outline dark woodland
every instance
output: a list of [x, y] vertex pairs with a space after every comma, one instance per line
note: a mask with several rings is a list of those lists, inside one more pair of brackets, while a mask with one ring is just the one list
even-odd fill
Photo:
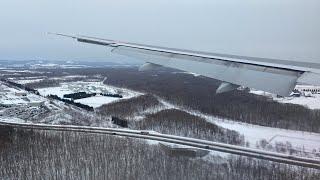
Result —
[[0, 177], [3, 179], [28, 179], [32, 180], [43, 179], [138, 179], [172, 179], [176, 180], [201, 179], [223, 179], [256, 180], [258, 176], [262, 180], [277, 179], [286, 180], [305, 179], [318, 180], [320, 177], [319, 171], [295, 166], [291, 166], [267, 161], [244, 158], [236, 156], [230, 157], [225, 160], [218, 155], [210, 155], [210, 159], [194, 158], [168, 155], [159, 145], [149, 145], [144, 141], [105, 135], [90, 134], [86, 133], [64, 132], [36, 131], [15, 129], [8, 131], [11, 137], [0, 142]]

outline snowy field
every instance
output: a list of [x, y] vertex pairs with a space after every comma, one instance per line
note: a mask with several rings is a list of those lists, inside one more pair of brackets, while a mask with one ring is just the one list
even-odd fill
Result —
[[20, 84], [25, 84], [39, 82], [45, 79], [23, 79], [21, 80], [16, 80], [13, 82]]
[[[120, 99], [128, 99], [139, 95], [142, 95], [142, 93], [136, 92], [131, 90], [120, 88], [115, 87], [103, 84], [102, 82], [92, 82], [76, 81], [78, 82], [73, 82], [63, 83], [58, 87], [54, 87], [42, 88], [38, 89], [39, 93], [44, 96], [46, 96], [51, 95], [49, 94], [60, 96], [58, 97], [63, 98], [63, 95], [68, 94], [79, 92], [94, 93], [106, 93], [119, 94], [123, 96], [124, 97]], [[96, 96], [92, 97], [75, 100], [77, 102], [88, 105], [94, 107], [98, 107], [104, 104], [106, 104], [119, 100], [119, 98], [110, 97], [102, 96]]]
[[96, 108], [102, 106], [104, 104], [106, 104], [120, 100], [119, 98], [110, 97], [102, 96], [93, 96], [95, 97], [91, 97], [80, 99], [75, 100], [75, 102], [82, 103], [80, 104], [85, 104], [94, 108]]
[[315, 150], [320, 153], [320, 133], [314, 133], [299, 131], [289, 130], [277, 128], [267, 127], [245, 123], [243, 123], [232, 121], [220, 119], [216, 117], [210, 116], [203, 116], [209, 121], [214, 123], [222, 127], [239, 132], [240, 134], [244, 135], [246, 141], [250, 143], [250, 147], [255, 147], [257, 143], [262, 140], [266, 140], [269, 144], [274, 145], [279, 142], [284, 143], [289, 142], [295, 150], [304, 150], [307, 152], [311, 152]]

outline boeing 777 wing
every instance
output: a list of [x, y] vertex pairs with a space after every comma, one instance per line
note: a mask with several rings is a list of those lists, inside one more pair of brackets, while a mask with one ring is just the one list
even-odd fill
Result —
[[258, 58], [219, 54], [193, 51], [153, 46], [133, 43], [129, 43], [105, 39], [83, 36], [72, 36], [61, 34], [54, 34], [56, 35], [68, 37], [75, 39], [80, 42], [99, 45], [112, 47], [113, 48], [111, 52], [118, 54], [137, 58], [145, 61], [146, 63], [140, 69], [151, 69], [160, 65], [161, 66], [169, 67], [198, 74], [223, 81], [223, 82], [217, 90], [217, 93], [231, 90], [241, 86], [257, 89], [277, 94], [283, 96], [288, 96], [292, 91], [297, 83], [316, 85], [320, 85], [320, 63], [312, 63], [293, 61]]

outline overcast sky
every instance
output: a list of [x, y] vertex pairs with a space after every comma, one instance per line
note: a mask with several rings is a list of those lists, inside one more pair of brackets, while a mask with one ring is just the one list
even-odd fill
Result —
[[106, 48], [92, 45], [77, 43], [72, 40], [46, 35], [46, 32], [57, 32], [69, 34], [80, 34], [118, 40], [194, 50], [249, 56], [297, 60], [320, 61], [320, 0], [315, 0], [1, 0], [0, 5], [0, 59], [33, 59], [70, 60], [85, 59], [110, 61], [114, 60], [121, 61], [119, 57], [110, 56]]

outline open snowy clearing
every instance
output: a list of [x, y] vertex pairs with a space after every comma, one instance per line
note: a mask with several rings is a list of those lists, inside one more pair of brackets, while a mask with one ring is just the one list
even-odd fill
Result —
[[102, 106], [104, 104], [106, 104], [117, 101], [117, 100], [121, 100], [119, 98], [103, 96], [93, 96], [95, 97], [91, 97], [80, 99], [75, 100], [75, 102], [82, 103], [80, 104], [85, 104], [94, 108], [96, 108]]
[[[79, 92], [94, 93], [104, 93], [119, 94], [123, 96], [121, 99], [127, 99], [141, 95], [143, 94], [141, 93], [126, 89], [114, 87], [112, 86], [106, 85], [99, 81], [100, 82], [92, 82], [76, 81], [78, 82], [61, 83], [61, 86], [57, 87], [53, 87], [43, 88], [38, 89], [39, 93], [44, 96], [52, 95], [56, 95], [60, 97], [61, 98], [63, 98], [63, 95], [68, 94]], [[104, 104], [107, 104], [115, 101], [120, 99], [118, 98], [102, 96], [96, 96], [92, 97], [75, 100], [77, 102], [88, 105], [94, 107], [98, 107]]]
[[63, 95], [66, 94], [74, 93], [76, 91], [73, 91], [67, 88], [59, 87], [51, 87], [47, 88], [43, 88], [37, 89], [39, 93], [43, 96], [53, 95], [57, 95], [58, 97], [63, 98]]
[[320, 134], [300, 131], [288, 130], [284, 129], [267, 127], [232, 121], [220, 119], [216, 117], [201, 115], [209, 121], [214, 123], [222, 127], [239, 132], [240, 134], [244, 135], [246, 141], [250, 143], [250, 147], [255, 147], [258, 142], [264, 139], [270, 144], [274, 145], [278, 142], [284, 143], [289, 142], [293, 148], [299, 150], [303, 150], [307, 152], [311, 152], [315, 150], [320, 153]]
[[45, 79], [22, 79], [24, 80], [19, 80], [13, 81], [19, 84], [25, 84], [39, 82]]

